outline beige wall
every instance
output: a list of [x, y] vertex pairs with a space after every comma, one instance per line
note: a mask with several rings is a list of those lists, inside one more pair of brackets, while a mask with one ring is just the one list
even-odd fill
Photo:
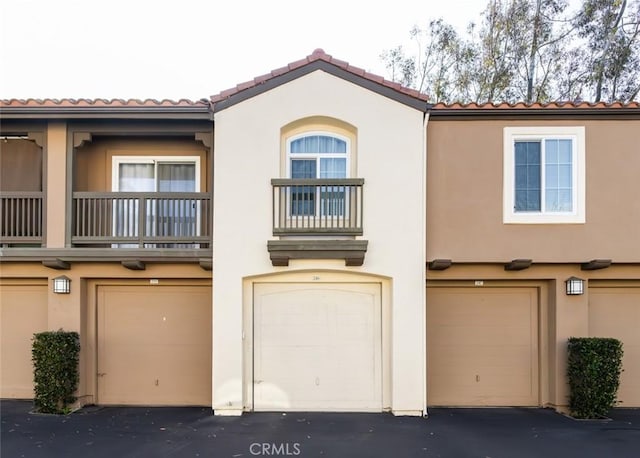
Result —
[[42, 191], [43, 169], [43, 159], [42, 148], [33, 141], [22, 139], [7, 139], [0, 142], [0, 190], [5, 191]]
[[[455, 265], [444, 271], [427, 271], [427, 289], [430, 285], [466, 287], [470, 290], [496, 286], [511, 287], [536, 287], [540, 289], [539, 328], [540, 356], [540, 405], [552, 406], [562, 410], [567, 410], [569, 392], [566, 376], [567, 341], [569, 337], [589, 337], [589, 282], [602, 284], [603, 280], [621, 281], [636, 280], [640, 278], [640, 269], [639, 265], [617, 266], [595, 271], [581, 271], [579, 265], [551, 264], [535, 265], [528, 269], [515, 272], [505, 272], [503, 265], [465, 264], [467, 265]], [[565, 291], [565, 279], [575, 276], [585, 279], [585, 294], [577, 296], [566, 296]], [[427, 385], [427, 398], [430, 389]]]
[[[636, 262], [640, 257], [640, 244], [636, 243], [640, 226], [640, 201], [637, 197], [638, 175], [640, 168], [640, 120], [517, 120], [439, 120], [432, 116], [428, 127], [427, 234], [427, 258], [431, 260], [441, 258], [462, 262], [502, 262], [517, 258], [527, 258], [539, 262], [582, 262], [593, 259], [612, 259], [616, 262]], [[507, 126], [561, 126], [585, 126], [586, 134], [586, 224], [503, 224], [503, 128]]]
[[163, 138], [129, 138], [125, 137], [115, 138], [97, 138], [76, 149], [75, 160], [75, 184], [74, 190], [92, 192], [107, 192], [112, 190], [112, 157], [118, 155], [145, 156], [200, 156], [200, 174], [201, 192], [207, 191], [210, 182], [209, 177], [210, 164], [208, 150], [198, 141], [171, 137]]
[[[239, 414], [251, 402], [243, 394], [243, 388], [249, 381], [243, 379], [243, 360], [250, 357], [250, 353], [243, 353], [242, 331], [248, 317], [242, 317], [243, 281], [252, 283], [249, 277], [281, 272], [307, 271], [310, 275], [316, 271], [351, 272], [389, 278], [387, 294], [390, 308], [391, 364], [390, 404], [386, 406], [397, 413], [419, 414], [424, 406], [424, 320], [419, 319], [424, 313], [424, 151], [423, 113], [320, 71], [316, 71], [215, 114], [215, 167], [214, 222], [216, 287], [214, 291], [214, 334], [213, 404], [217, 413]], [[270, 262], [266, 242], [275, 238], [272, 234], [271, 178], [281, 177], [281, 130], [293, 122], [313, 115], [334, 118], [357, 128], [357, 177], [364, 178], [364, 234], [361, 238], [370, 241], [363, 267], [344, 267], [344, 261], [292, 261], [289, 267], [274, 268]]]
[[[71, 264], [71, 269], [62, 271], [48, 268], [39, 263], [29, 263], [7, 262], [1, 264], [0, 277], [0, 285], [11, 284], [22, 279], [31, 279], [38, 278], [47, 283], [46, 325], [44, 330], [56, 330], [77, 331], [81, 334], [80, 382], [77, 394], [80, 404], [93, 402], [95, 394], [95, 362], [96, 358], [95, 307], [96, 289], [98, 285], [160, 285], [200, 284], [211, 285], [212, 273], [201, 269], [198, 264], [174, 264], [170, 263], [156, 264], [149, 263], [143, 271], [133, 271], [122, 266], [118, 263], [85, 263], [75, 262]], [[53, 294], [52, 289], [52, 279], [61, 275], [71, 278], [71, 294]]]
[[45, 219], [46, 223], [46, 248], [65, 248], [65, 227], [67, 205], [67, 125], [63, 122], [50, 122], [47, 129], [46, 168], [46, 215]]

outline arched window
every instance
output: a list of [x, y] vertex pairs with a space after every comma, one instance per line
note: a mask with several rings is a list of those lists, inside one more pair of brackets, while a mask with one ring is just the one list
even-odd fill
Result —
[[[325, 179], [343, 179], [349, 176], [349, 140], [344, 137], [324, 132], [309, 132], [294, 136], [287, 140], [287, 171], [290, 178], [306, 180]], [[338, 183], [324, 183], [320, 185], [306, 182], [292, 187], [290, 199], [290, 215], [295, 216], [306, 216], [319, 214], [323, 216], [344, 216], [346, 209], [346, 201], [348, 190], [342, 185]]]
[[287, 151], [288, 161], [287, 168], [289, 177], [296, 179], [337, 178], [347, 178], [349, 167], [349, 139], [333, 134], [318, 132], [314, 132], [295, 136], [290, 138], [287, 143]]

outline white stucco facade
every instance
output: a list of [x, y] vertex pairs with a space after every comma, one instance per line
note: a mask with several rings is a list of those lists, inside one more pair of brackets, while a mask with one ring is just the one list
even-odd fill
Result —
[[[213, 325], [213, 408], [216, 414], [234, 415], [252, 409], [252, 331], [253, 283], [258, 282], [371, 282], [381, 284], [382, 316], [382, 407], [397, 414], [421, 415], [425, 407], [424, 375], [425, 371], [424, 337], [425, 329], [425, 133], [423, 112], [320, 70], [316, 70], [215, 113], [214, 160]], [[352, 147], [352, 178], [364, 178], [363, 235], [355, 238], [369, 241], [363, 266], [346, 267], [343, 259], [291, 260], [288, 267], [272, 267], [266, 241], [279, 239], [272, 234], [272, 178], [283, 178], [283, 127], [310, 117], [325, 117], [355, 127], [355, 143]]]

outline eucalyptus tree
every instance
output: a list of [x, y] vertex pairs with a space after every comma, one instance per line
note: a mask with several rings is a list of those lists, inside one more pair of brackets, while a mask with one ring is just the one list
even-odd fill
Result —
[[579, 100], [590, 97], [595, 101], [616, 99], [625, 101], [637, 98], [640, 88], [640, 0], [584, 0], [579, 9], [569, 11], [569, 0], [489, 0], [478, 24], [470, 23], [464, 35], [459, 35], [453, 27], [441, 19], [431, 21], [425, 29], [415, 27], [409, 32], [417, 50], [412, 54], [398, 47], [381, 55], [393, 79], [430, 95], [434, 102], [498, 102], [568, 100]]
[[587, 52], [585, 79], [591, 93], [593, 101], [597, 102], [602, 100], [611, 101], [618, 100], [627, 101], [636, 98], [640, 90], [640, 0], [584, 0], [575, 22], [575, 26], [579, 37], [584, 40]]

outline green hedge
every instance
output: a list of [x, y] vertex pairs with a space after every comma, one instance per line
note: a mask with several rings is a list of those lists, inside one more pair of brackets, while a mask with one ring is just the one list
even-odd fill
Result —
[[32, 349], [32, 359], [34, 367], [34, 389], [35, 393], [34, 404], [36, 411], [44, 413], [64, 414], [70, 411], [70, 406], [76, 399], [74, 395], [78, 385], [79, 380], [78, 361], [79, 363], [80, 342], [78, 332], [58, 331], [34, 333]]
[[577, 418], [604, 418], [617, 403], [616, 396], [619, 387], [623, 353], [622, 344], [619, 340], [611, 338], [579, 338], [573, 337], [568, 340], [568, 374], [570, 389], [570, 397], [569, 404], [571, 415]]

